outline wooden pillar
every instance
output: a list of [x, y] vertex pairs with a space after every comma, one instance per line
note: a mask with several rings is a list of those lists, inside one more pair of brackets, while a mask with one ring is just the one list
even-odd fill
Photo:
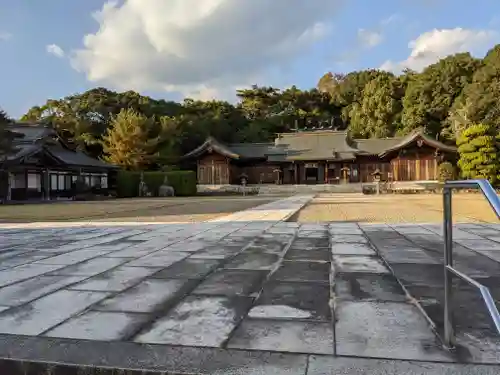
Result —
[[12, 177], [13, 177], [12, 173], [8, 172], [7, 173], [7, 188], [6, 201], [10, 201], [12, 198]]
[[328, 162], [326, 162], [325, 165], [325, 184], [328, 184]]
[[212, 160], [211, 171], [211, 184], [214, 185], [215, 185], [215, 164], [214, 160]]
[[295, 162], [293, 163], [294, 167], [294, 184], [299, 184], [298, 177], [298, 166]]
[[416, 177], [417, 181], [421, 180], [420, 165], [420, 160], [417, 155], [416, 164]]
[[391, 165], [393, 170], [394, 181], [398, 181], [399, 176], [398, 173], [399, 159], [395, 159], [391, 161]]

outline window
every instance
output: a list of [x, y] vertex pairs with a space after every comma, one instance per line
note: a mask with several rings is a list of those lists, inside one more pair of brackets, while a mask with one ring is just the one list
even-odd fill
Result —
[[102, 176], [101, 181], [101, 185], [103, 189], [107, 189], [108, 187], [108, 179], [107, 175], [103, 175], [105, 176]]
[[65, 186], [66, 190], [70, 190], [72, 187], [72, 176], [70, 175], [66, 175], [64, 176], [65, 178]]
[[92, 185], [93, 187], [101, 184], [101, 176], [99, 175], [92, 175]]
[[58, 175], [58, 190], [65, 190], [65, 176], [63, 175]]
[[58, 176], [55, 174], [51, 174], [50, 177], [50, 190], [58, 190]]
[[39, 174], [35, 174], [32, 173], [28, 174], [28, 188], [31, 189], [36, 189], [37, 191], [41, 191], [41, 177]]
[[91, 179], [90, 175], [86, 175], [84, 179], [85, 180], [85, 184], [90, 187], [91, 185]]

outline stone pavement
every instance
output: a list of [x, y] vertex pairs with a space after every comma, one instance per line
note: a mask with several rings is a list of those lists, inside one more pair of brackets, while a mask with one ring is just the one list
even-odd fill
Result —
[[[283, 221], [309, 201], [309, 196], [288, 198], [232, 215], [225, 220], [188, 224], [92, 226], [82, 224], [64, 227], [6, 225], [0, 226], [0, 358], [154, 371], [187, 374], [499, 374], [499, 343], [489, 333], [489, 327], [482, 325], [480, 330], [464, 330], [460, 337], [462, 345], [456, 354], [445, 351], [431, 326], [439, 319], [439, 284], [430, 277], [439, 265], [439, 228], [435, 226], [409, 225], [396, 226], [349, 223], [301, 224]], [[472, 275], [495, 282], [500, 265], [495, 253], [500, 247], [500, 225], [457, 225], [454, 235], [459, 246], [457, 263]]]

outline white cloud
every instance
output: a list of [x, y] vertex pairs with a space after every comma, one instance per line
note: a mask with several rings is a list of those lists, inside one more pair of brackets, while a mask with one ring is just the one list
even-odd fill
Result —
[[0, 31], [0, 41], [7, 41], [11, 39], [12, 38], [12, 34], [7, 32], [4, 32]]
[[329, 23], [342, 0], [178, 0], [126, 0], [122, 2], [109, 2], [93, 16], [99, 24], [99, 31], [84, 37], [84, 48], [72, 52], [71, 61], [74, 68], [86, 74], [89, 81], [106, 83], [120, 89], [177, 91], [183, 93], [215, 96], [225, 91], [255, 83], [256, 79], [264, 77], [270, 69], [280, 69], [318, 40], [326, 36], [330, 32]]
[[63, 49], [59, 46], [55, 44], [51, 44], [46, 46], [46, 50], [48, 53], [53, 55], [59, 58], [61, 58], [65, 57], [65, 53]]
[[400, 62], [396, 62], [389, 60], [383, 63], [380, 69], [391, 71], [399, 72], [403, 69], [408, 68], [416, 71], [420, 71], [426, 67], [451, 54], [463, 52], [469, 52], [473, 53], [482, 52], [492, 44], [495, 39], [499, 37], [498, 32], [491, 30], [476, 30], [459, 28], [453, 29], [436, 29], [423, 33], [416, 39], [410, 42], [407, 47], [412, 50], [408, 58]]
[[383, 41], [383, 37], [382, 33], [377, 31], [364, 29], [363, 30], [362, 28], [358, 30], [358, 41], [362, 47], [369, 48], [370, 48], [374, 47], [378, 45]]

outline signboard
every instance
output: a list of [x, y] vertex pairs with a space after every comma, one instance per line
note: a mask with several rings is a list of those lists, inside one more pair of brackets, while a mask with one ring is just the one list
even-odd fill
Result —
[[318, 168], [318, 164], [316, 163], [305, 163], [305, 168]]

